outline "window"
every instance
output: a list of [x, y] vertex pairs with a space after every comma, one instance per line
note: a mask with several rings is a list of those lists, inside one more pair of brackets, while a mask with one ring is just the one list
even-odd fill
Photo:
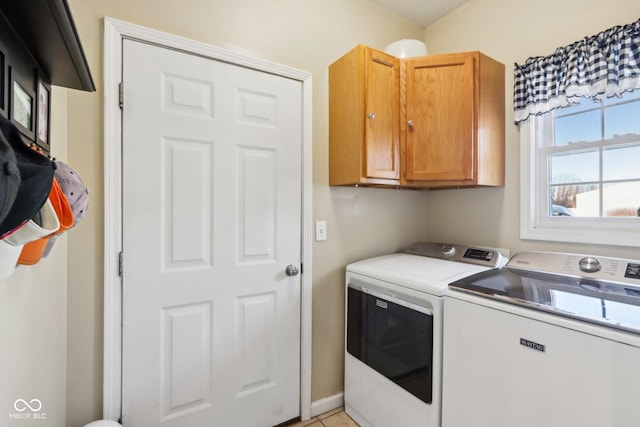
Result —
[[633, 246], [640, 246], [640, 90], [632, 92], [627, 92], [620, 97], [607, 98], [600, 102], [584, 99], [580, 104], [552, 111], [529, 120], [525, 126], [521, 126], [522, 152], [522, 169], [521, 238], [560, 241]]
[[632, 24], [616, 27], [557, 50], [555, 54], [545, 57], [529, 58], [523, 66], [516, 65], [514, 91], [515, 122], [521, 127], [521, 238], [528, 239], [631, 246], [640, 247], [640, 64], [636, 61], [640, 54], [640, 19]]
[[[620, 98], [607, 98], [600, 103], [585, 99], [578, 105], [552, 111], [542, 122], [543, 127], [552, 127], [546, 134], [551, 135], [538, 141], [538, 155], [547, 162], [546, 190], [549, 196], [548, 214], [553, 216], [606, 217], [638, 217], [640, 210], [640, 91], [624, 93]], [[540, 183], [545, 177], [536, 177]]]

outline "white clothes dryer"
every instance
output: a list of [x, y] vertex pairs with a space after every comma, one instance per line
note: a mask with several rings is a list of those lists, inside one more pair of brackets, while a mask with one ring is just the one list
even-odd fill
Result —
[[420, 242], [414, 244], [405, 252], [372, 258], [349, 264], [346, 269], [345, 410], [361, 427], [373, 426], [380, 427], [414, 426], [437, 427], [441, 422], [443, 292], [449, 283], [474, 274], [503, 266], [508, 260], [496, 249], [450, 244]]

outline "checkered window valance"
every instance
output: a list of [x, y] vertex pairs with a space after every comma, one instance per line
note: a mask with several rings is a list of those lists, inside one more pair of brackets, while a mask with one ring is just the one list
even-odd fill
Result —
[[561, 107], [578, 104], [583, 97], [600, 100], [604, 97], [613, 97], [640, 87], [640, 20], [623, 26], [617, 26], [590, 37], [585, 38], [565, 47], [558, 48], [552, 56], [527, 58], [524, 65], [515, 64], [514, 77], [514, 98], [515, 124], [525, 121], [530, 115], [539, 115]]

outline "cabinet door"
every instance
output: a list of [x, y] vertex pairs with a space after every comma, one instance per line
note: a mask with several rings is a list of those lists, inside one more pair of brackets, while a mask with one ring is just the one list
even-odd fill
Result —
[[405, 180], [410, 181], [472, 181], [475, 177], [476, 136], [475, 131], [476, 116], [475, 75], [476, 61], [474, 56], [467, 54], [454, 54], [410, 59], [406, 61], [406, 139]]
[[399, 60], [390, 55], [367, 48], [365, 59], [365, 108], [364, 173], [367, 178], [399, 179]]

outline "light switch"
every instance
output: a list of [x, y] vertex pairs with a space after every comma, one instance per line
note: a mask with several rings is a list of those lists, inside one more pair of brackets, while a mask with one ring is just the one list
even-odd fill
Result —
[[318, 241], [326, 241], [327, 239], [327, 225], [326, 221], [316, 221], [315, 226], [315, 240]]

